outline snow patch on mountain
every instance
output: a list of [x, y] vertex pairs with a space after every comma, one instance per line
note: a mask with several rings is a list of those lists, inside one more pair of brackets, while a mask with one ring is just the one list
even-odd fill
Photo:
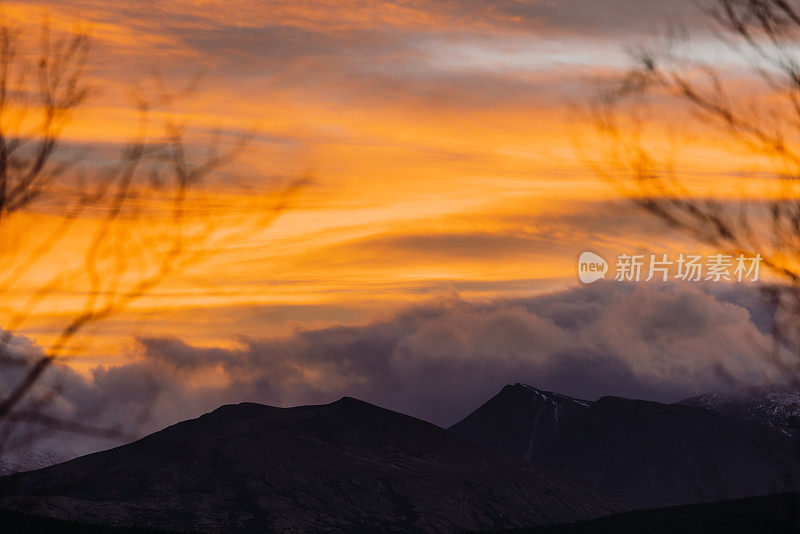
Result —
[[775, 429], [786, 435], [793, 436], [800, 436], [800, 394], [784, 391], [760, 391], [748, 393], [709, 393], [683, 400], [677, 404], [701, 407], [730, 416], [758, 423]]
[[537, 394], [545, 401], [554, 401], [558, 403], [567, 403], [576, 404], [580, 406], [587, 407], [593, 404], [589, 401], [575, 398], [553, 392], [544, 391], [529, 385], [522, 383], [516, 383], [515, 386], [525, 388]]

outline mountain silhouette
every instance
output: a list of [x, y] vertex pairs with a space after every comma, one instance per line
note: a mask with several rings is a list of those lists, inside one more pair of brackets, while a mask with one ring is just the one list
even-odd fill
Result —
[[199, 418], [179, 423], [133, 443], [35, 471], [0, 477], [0, 507], [58, 519], [115, 526], [151, 527], [187, 531], [328, 532], [413, 531], [446, 532], [514, 527], [597, 517], [622, 508], [543, 468], [484, 450], [435, 425], [348, 397], [327, 405], [278, 408], [256, 404], [226, 405]]
[[794, 443], [790, 438], [763, 426], [697, 407], [609, 397], [590, 402], [536, 389], [522, 384], [505, 386], [498, 394], [450, 429], [464, 438], [487, 448], [538, 464], [568, 476], [600, 494], [638, 508], [705, 502], [779, 492], [798, 487], [800, 472]]

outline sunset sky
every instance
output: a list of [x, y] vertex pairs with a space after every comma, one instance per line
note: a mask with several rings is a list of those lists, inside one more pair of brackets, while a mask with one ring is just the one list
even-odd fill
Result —
[[[156, 74], [176, 88], [203, 74], [199, 89], [181, 101], [177, 114], [199, 138], [216, 128], [232, 136], [256, 131], [247, 151], [225, 170], [209, 178], [208, 192], [222, 217], [211, 253], [171, 276], [123, 312], [91, 327], [66, 362], [85, 377], [107, 366], [136, 363], [152, 346], [142, 339], [169, 338], [195, 350], [245, 350], [254, 339], [279, 338], [317, 329], [370, 324], [413, 306], [453, 301], [480, 302], [527, 298], [577, 286], [576, 259], [586, 249], [613, 256], [623, 253], [702, 252], [702, 248], [631, 208], [616, 189], [590, 168], [597, 160], [591, 127], [579, 113], [609, 78], [632, 65], [631, 52], [651, 42], [670, 22], [680, 21], [698, 35], [692, 45], [697, 56], [734, 69], [740, 59], [711, 45], [701, 15], [693, 3], [649, 0], [501, 0], [488, 3], [470, 0], [349, 1], [194, 1], [150, 2], [126, 1], [4, 2], [6, 21], [35, 29], [45, 17], [55, 30], [71, 30], [79, 23], [93, 37], [87, 77], [94, 93], [64, 132], [64, 150], [89, 147], [87, 165], [101, 165], [135, 133], [137, 115], [129, 94]], [[717, 177], [764, 170], [763, 165], [721, 140], [699, 136], [681, 150], [682, 168], [706, 192]], [[52, 274], [53, 265], [79, 265], [95, 220], [85, 213], [43, 263], [23, 275], [0, 309], [7, 321]], [[81, 309], [81, 285], [66, 280], [55, 287], [15, 331], [46, 347], [55, 335], [55, 326]], [[248, 210], [296, 179], [310, 179], [290, 197], [287, 209], [269, 225], [253, 225]], [[21, 228], [50, 228], [59, 221], [55, 210], [42, 209], [15, 222]], [[711, 187], [720, 196], [742, 188], [730, 178], [726, 189]], [[676, 108], [656, 111], [672, 119], [684, 112]], [[667, 133], [656, 131], [652, 138], [669, 146]]]

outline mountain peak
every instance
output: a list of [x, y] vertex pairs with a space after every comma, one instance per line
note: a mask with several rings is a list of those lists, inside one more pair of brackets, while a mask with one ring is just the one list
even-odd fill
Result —
[[[606, 395], [592, 403], [518, 384], [510, 385], [451, 428], [457, 434], [488, 449], [530, 461], [570, 476], [604, 495], [635, 506], [648, 507], [678, 504], [789, 490], [795, 487], [783, 482], [800, 473], [791, 440], [757, 425], [733, 419], [699, 407], [675, 405]], [[787, 399], [783, 394], [772, 399]]]
[[[560, 419], [566, 415], [585, 410], [591, 406], [591, 402], [544, 390], [522, 383], [516, 383], [505, 387], [487, 402], [465, 418], [449, 428], [466, 439], [502, 453], [524, 459], [530, 459], [539, 441], [556, 432]], [[481, 441], [488, 433], [490, 442]]]
[[527, 384], [519, 382], [512, 385], [510, 384], [504, 387], [501, 393], [504, 391], [525, 391], [537, 395], [543, 399], [552, 401], [574, 403], [584, 406], [589, 406], [592, 402], [585, 400], [576, 398], [550, 391], [543, 390]]
[[354, 397], [348, 396], [344, 396], [336, 401], [330, 403], [331, 406], [335, 405], [346, 406], [374, 406], [367, 402]]
[[224, 412], [244, 410], [278, 409], [279, 408], [268, 405], [258, 403], [250, 402], [240, 402], [242, 403], [230, 404], [225, 404], [220, 406], [210, 413], [219, 412]]

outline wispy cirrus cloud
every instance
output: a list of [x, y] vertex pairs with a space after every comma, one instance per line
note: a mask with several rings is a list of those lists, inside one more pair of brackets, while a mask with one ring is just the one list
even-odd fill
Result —
[[[134, 132], [137, 114], [126, 94], [156, 71], [176, 88], [200, 70], [207, 72], [200, 91], [188, 96], [180, 115], [201, 139], [217, 128], [234, 135], [257, 128], [250, 152], [213, 184], [218, 207], [246, 211], [248, 189], [236, 189], [242, 182], [256, 190], [300, 176], [314, 176], [291, 209], [267, 230], [221, 245], [203, 264], [136, 303], [133, 310], [93, 333], [102, 347], [76, 364], [85, 372], [98, 361], [117, 363], [129, 335], [145, 331], [156, 337], [178, 332], [187, 343], [225, 345], [230, 338], [263, 330], [272, 333], [300, 322], [310, 325], [362, 322], [422, 295], [456, 290], [466, 298], [508, 298], [574, 283], [574, 260], [583, 249], [612, 254], [651, 247], [668, 251], [682, 241], [615, 199], [617, 193], [592, 174], [575, 150], [574, 135], [581, 127], [569, 112], [571, 104], [595, 95], [594, 79], [627, 64], [625, 45], [636, 44], [677, 12], [693, 29], [701, 27], [694, 3], [621, 0], [476, 2], [468, 0], [375, 2], [253, 1], [155, 2], [6, 2], [9, 18], [36, 24], [46, 10], [55, 28], [66, 29], [77, 19], [88, 21], [95, 39], [89, 74], [98, 92], [65, 131], [69, 143], [92, 146], [95, 159], [108, 161]], [[79, 287], [68, 287], [35, 313], [23, 331], [46, 342], [48, 320], [73, 313]], [[76, 263], [91, 221], [82, 220], [64, 250], [55, 251], [49, 264]], [[705, 140], [694, 147], [703, 172], [714, 177], [718, 160], [732, 167], [725, 151]], [[27, 285], [5, 308], [19, 307], [33, 289]], [[34, 289], [48, 272], [30, 272]], [[47, 223], [31, 218], [19, 226], [34, 228]], [[274, 311], [246, 317], [252, 309]]]

